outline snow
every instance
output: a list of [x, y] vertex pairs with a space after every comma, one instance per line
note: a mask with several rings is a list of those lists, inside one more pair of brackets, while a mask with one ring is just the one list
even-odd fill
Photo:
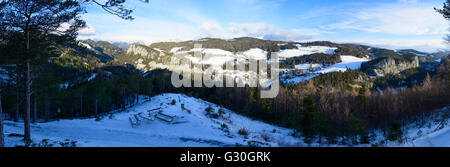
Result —
[[[324, 74], [334, 72], [344, 72], [348, 69], [352, 69], [353, 70], [358, 69], [360, 68], [362, 63], [369, 61], [369, 59], [367, 58], [360, 58], [353, 56], [346, 56], [342, 55], [341, 58], [342, 62], [337, 64], [332, 65], [324, 68], [319, 64], [312, 64], [313, 68], [313, 69], [322, 68], [324, 69], [322, 69], [317, 71], [313, 71], [308, 74], [303, 74], [299, 76], [296, 76], [288, 78], [283, 78], [282, 81], [284, 85], [296, 84], [302, 82], [307, 81], [322, 74]], [[302, 69], [306, 70], [310, 69], [311, 64], [299, 64], [294, 67], [297, 69]], [[287, 70], [287, 72], [291, 72], [291, 70]]]
[[201, 60], [195, 57], [187, 56], [186, 58], [192, 61], [192, 63], [197, 64], [207, 64], [219, 66], [225, 64], [226, 62], [234, 60], [234, 58], [233, 57], [219, 56], [204, 57], [204, 60]]
[[320, 64], [299, 64], [295, 66], [296, 69], [300, 69], [307, 70], [311, 68], [319, 68], [323, 66]]
[[352, 69], [353, 70], [358, 69], [360, 68], [362, 63], [369, 61], [369, 59], [365, 58], [360, 58], [353, 56], [341, 56], [342, 62], [328, 67], [322, 70], [318, 71], [318, 73], [325, 74], [325, 73], [336, 72], [344, 72], [348, 69]]
[[82, 46], [83, 46], [89, 49], [93, 49], [90, 45], [82, 42], [79, 42], [79, 45]]
[[9, 80], [8, 72], [4, 69], [2, 68], [0, 68], [0, 77], [1, 81], [4, 81]]
[[[203, 49], [202, 53], [206, 55], [210, 55], [225, 56], [233, 56], [233, 52], [232, 54], [231, 52], [220, 49]], [[193, 49], [192, 51], [194, 51]]]
[[[34, 143], [38, 143], [44, 139], [57, 143], [68, 141], [75, 141], [77, 147], [209, 147], [213, 146], [225, 147], [234, 146], [238, 144], [247, 145], [252, 142], [258, 143], [262, 146], [311, 146], [315, 147], [324, 146], [334, 147], [351, 146], [338, 144], [331, 145], [318, 143], [316, 139], [310, 144], [305, 144], [302, 137], [292, 137], [294, 131], [247, 118], [222, 107], [224, 114], [215, 119], [207, 115], [205, 109], [209, 106], [213, 109], [213, 113], [219, 113], [220, 106], [195, 98], [180, 94], [171, 94], [167, 93], [150, 98], [141, 97], [141, 103], [122, 112], [113, 112], [113, 117], [105, 117], [99, 122], [92, 118], [86, 119], [63, 120], [44, 123], [31, 124], [31, 132]], [[374, 131], [378, 135], [371, 144], [351, 145], [358, 147], [368, 147], [372, 144], [387, 147], [450, 147], [450, 127], [446, 118], [440, 121], [441, 117], [430, 119], [423, 125], [412, 124], [403, 128], [405, 133], [404, 142], [400, 144], [396, 141], [387, 141], [382, 131]], [[176, 124], [170, 124], [157, 119], [145, 123], [134, 128], [129, 123], [128, 117], [160, 107], [165, 114], [180, 116], [188, 122]], [[10, 147], [23, 145], [22, 137], [14, 137], [9, 135], [23, 133], [23, 122], [4, 121], [4, 126], [6, 146]], [[241, 128], [245, 128], [249, 133], [248, 138], [237, 133]], [[442, 113], [449, 112], [450, 107], [442, 108]], [[181, 103], [185, 106], [186, 110], [181, 110]], [[338, 137], [337, 141], [341, 144], [342, 137]], [[177, 104], [170, 104], [174, 99]], [[383, 140], [386, 144], [380, 144]], [[268, 141], [263, 139], [268, 137]]]
[[450, 147], [450, 131], [449, 120], [450, 105], [443, 108], [436, 114], [427, 119], [425, 123], [419, 124], [421, 123], [415, 123], [411, 124], [404, 128], [405, 133], [405, 137], [406, 142], [402, 143], [392, 142], [388, 143], [388, 146], [398, 147], [396, 146], [405, 147]]
[[175, 47], [170, 50], [171, 53], [175, 53], [184, 48], [182, 47]]
[[67, 82], [66, 83], [60, 84], [59, 85], [60, 89], [67, 89], [68, 88], [70, 84]]
[[267, 59], [267, 52], [262, 50], [263, 49], [256, 48], [252, 48], [254, 49], [251, 49], [243, 53], [243, 54], [245, 57], [254, 59], [259, 60], [263, 60]]
[[311, 79], [315, 77], [319, 76], [319, 74], [309, 74], [311, 75], [298, 76], [290, 78], [284, 79], [282, 81], [284, 85], [296, 84], [299, 83], [310, 80]]
[[433, 132], [425, 136], [419, 138], [407, 144], [406, 145], [406, 146], [425, 147], [436, 147], [441, 146], [450, 147], [450, 127], [448, 127], [436, 132]]
[[90, 81], [96, 78], [97, 74], [95, 73], [91, 75], [88, 79], [88, 81]]
[[155, 50], [159, 52], [163, 52], [164, 51], [158, 48], [152, 48]]
[[[112, 119], [106, 117], [99, 121], [95, 121], [95, 119], [81, 119], [65, 120], [43, 123], [32, 124], [31, 129], [32, 138], [34, 142], [39, 142], [43, 139], [48, 139], [51, 141], [63, 141], [67, 140], [76, 141], [76, 146], [81, 147], [163, 147], [179, 147], [221, 146], [222, 147], [233, 146], [237, 143], [248, 146], [248, 142], [253, 141], [261, 143], [261, 146], [279, 146], [278, 143], [299, 143], [301, 139], [290, 136], [293, 130], [271, 125], [242, 116], [224, 108], [225, 113], [217, 119], [209, 117], [206, 113], [205, 109], [210, 105], [217, 114], [220, 107], [214, 104], [180, 94], [163, 94], [154, 97], [143, 103], [129, 109], [123, 112], [115, 113]], [[147, 110], [159, 108], [164, 112], [182, 117], [189, 122], [178, 124], [169, 124], [163, 121], [157, 119], [134, 128], [132, 128], [129, 122], [129, 117], [139, 113], [147, 113]], [[23, 123], [17, 123], [10, 121], [5, 121], [6, 146], [10, 146], [23, 145], [22, 138], [8, 136], [8, 134], [19, 134], [23, 133]], [[241, 128], [245, 128], [249, 133], [247, 138], [237, 133]], [[180, 104], [184, 104], [185, 108], [191, 111], [190, 113], [180, 108]], [[262, 136], [266, 136], [271, 140], [265, 141]], [[170, 104], [172, 100], [176, 101], [175, 105]], [[222, 128], [222, 124], [225, 126], [228, 128]]]
[[282, 58], [289, 58], [307, 55], [318, 53], [333, 54], [334, 52], [337, 48], [333, 48], [325, 46], [312, 46], [304, 47], [300, 45], [297, 45], [298, 48], [296, 49], [288, 49], [278, 52], [279, 57]]

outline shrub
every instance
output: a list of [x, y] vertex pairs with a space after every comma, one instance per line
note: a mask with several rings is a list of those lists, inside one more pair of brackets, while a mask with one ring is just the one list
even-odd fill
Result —
[[271, 140], [270, 136], [266, 134], [262, 134], [261, 137], [265, 142], [270, 142]]
[[101, 116], [96, 116], [95, 121], [97, 121], [97, 122], [102, 120], [104, 118]]
[[249, 134], [249, 132], [244, 128], [242, 128], [238, 130], [238, 134], [242, 135], [243, 136], [248, 136]]
[[214, 109], [210, 106], [209, 106], [205, 109], [206, 113], [207, 115], [208, 113], [208, 115], [212, 113]]
[[109, 116], [109, 119], [114, 119], [115, 118], [113, 113], [112, 112]]
[[228, 129], [228, 126], [227, 125], [223, 123], [222, 125], [221, 123], [221, 128], [224, 129]]
[[221, 107], [218, 111], [219, 116], [221, 116], [225, 114], [225, 110], [222, 108]]
[[400, 123], [396, 122], [394, 122], [391, 126], [388, 132], [388, 137], [387, 135], [388, 140], [393, 141], [401, 139], [401, 138], [403, 134], [403, 132], [402, 132]]

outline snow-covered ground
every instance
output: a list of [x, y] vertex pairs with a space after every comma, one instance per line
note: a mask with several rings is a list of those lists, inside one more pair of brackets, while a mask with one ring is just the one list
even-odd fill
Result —
[[[322, 68], [322, 65], [318, 64], [312, 64], [313, 69], [323, 68], [317, 71], [312, 71], [308, 74], [304, 74], [299, 76], [289, 77], [282, 78], [281, 82], [282, 81], [284, 85], [295, 84], [302, 82], [307, 81], [322, 74], [324, 74], [334, 72], [344, 72], [348, 69], [352, 69], [353, 70], [361, 68], [361, 64], [370, 60], [366, 58], [361, 58], [353, 56], [346, 56], [342, 55], [341, 58], [342, 62], [337, 64]], [[304, 69], [302, 70], [310, 69], [311, 65], [309, 64], [300, 64], [295, 66], [297, 70], [298, 69]], [[288, 73], [291, 70], [287, 70]]]
[[[427, 130], [430, 130], [430, 133], [425, 135], [419, 136], [418, 135], [416, 139], [399, 146], [414, 147], [450, 147], [450, 127], [447, 127], [443, 129], [438, 131], [433, 132], [432, 128]], [[418, 129], [417, 132], [419, 131]]]
[[9, 80], [8, 72], [4, 69], [2, 68], [0, 68], [0, 81], [4, 81]]
[[[87, 147], [93, 146], [96, 147], [110, 146], [117, 147], [127, 146], [136, 147], [156, 147], [160, 146], [171, 147], [179, 146], [184, 147], [213, 146], [227, 147], [228, 146], [236, 146], [236, 144], [247, 145], [256, 143], [261, 146], [278, 146], [278, 143], [296, 143], [301, 142], [299, 138], [295, 138], [291, 136], [292, 130], [271, 125], [242, 116], [223, 108], [224, 113], [217, 118], [210, 117], [205, 110], [208, 106], [212, 107], [214, 113], [218, 113], [221, 107], [198, 99], [179, 94], [164, 94], [153, 97], [148, 101], [122, 112], [114, 114], [114, 118], [111, 119], [107, 116], [99, 122], [94, 119], [84, 119], [62, 120], [53, 122], [32, 124], [31, 129], [32, 138], [35, 143], [39, 143], [44, 139], [49, 139], [49, 141], [76, 141], [76, 146]], [[172, 114], [183, 118], [188, 122], [177, 124], [170, 124], [158, 119], [143, 124], [134, 128], [130, 125], [129, 117], [139, 113], [147, 113], [148, 110], [159, 108], [167, 114]], [[20, 137], [8, 136], [11, 134], [23, 134], [23, 123], [17, 123], [5, 120], [6, 146], [13, 146], [23, 145]], [[248, 137], [238, 134], [238, 130], [245, 128], [248, 132]], [[185, 110], [181, 110], [181, 104], [184, 104]], [[172, 105], [170, 104], [174, 99], [176, 104]]]
[[416, 123], [407, 126], [402, 129], [405, 133], [405, 142], [401, 143], [393, 142], [388, 143], [388, 146], [413, 147], [450, 147], [450, 121], [448, 120], [450, 115], [450, 105], [441, 109], [439, 113], [429, 118], [421, 124]]
[[93, 49], [90, 45], [82, 42], [78, 42], [78, 44], [79, 46], [83, 46], [89, 49]]
[[352, 69], [353, 70], [361, 68], [361, 64], [370, 60], [366, 58], [360, 58], [353, 56], [341, 56], [342, 62], [328, 67], [322, 70], [318, 71], [318, 73], [322, 73], [323, 74], [333, 72], [344, 72], [348, 69]]
[[267, 52], [262, 50], [263, 49], [256, 48], [252, 48], [254, 49], [251, 49], [243, 53], [244, 57], [258, 60], [263, 60], [267, 59]]
[[320, 64], [297, 64], [299, 65], [295, 65], [296, 70], [297, 69], [306, 70], [310, 69], [319, 68], [323, 66]]
[[[231, 147], [239, 145], [278, 146], [290, 146], [303, 147], [307, 146], [320, 147], [324, 146], [343, 147], [351, 145], [332, 144], [319, 144], [316, 139], [310, 144], [305, 144], [302, 137], [293, 137], [293, 130], [271, 125], [239, 115], [231, 111], [208, 102], [180, 94], [164, 94], [149, 98], [141, 98], [141, 103], [122, 112], [114, 112], [112, 117], [106, 116], [98, 122], [95, 118], [83, 119], [63, 120], [44, 123], [32, 124], [31, 131], [33, 142], [42, 145], [43, 141], [58, 146], [72, 142], [76, 147], [208, 147], [212, 146], [225, 147]], [[424, 125], [410, 125], [403, 128], [405, 133], [404, 142], [400, 143], [396, 141], [387, 141], [381, 132], [376, 132], [377, 136], [371, 144], [353, 145], [359, 147], [369, 147], [373, 145], [389, 147], [450, 147], [450, 127], [447, 120], [443, 121], [435, 121], [439, 118], [428, 120]], [[173, 124], [157, 119], [145, 122], [138, 126], [132, 127], [129, 121], [130, 117], [140, 113], [146, 114], [149, 110], [160, 108], [163, 113], [170, 115], [175, 115], [182, 118], [185, 122]], [[23, 134], [23, 124], [5, 120], [4, 125], [6, 146], [12, 147], [24, 145], [21, 137], [16, 134]], [[241, 129], [246, 129], [249, 135], [245, 136], [237, 132]], [[450, 106], [442, 109], [441, 113], [450, 112]], [[212, 107], [211, 114], [207, 114], [207, 107]], [[182, 103], [186, 109], [180, 108]], [[343, 139], [338, 138], [338, 144]], [[222, 114], [218, 115], [221, 110]], [[171, 104], [175, 100], [175, 104]]]
[[289, 58], [312, 54], [316, 53], [320, 53], [333, 54], [337, 48], [335, 48], [324, 46], [312, 46], [304, 47], [300, 45], [297, 45], [298, 48], [296, 49], [286, 49], [279, 52], [278, 54], [280, 58]]

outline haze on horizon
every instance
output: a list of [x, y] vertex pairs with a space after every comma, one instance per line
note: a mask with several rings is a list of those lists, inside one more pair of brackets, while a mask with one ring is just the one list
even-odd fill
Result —
[[392, 49], [403, 49], [410, 48], [428, 52], [433, 52], [450, 48], [443, 38], [449, 33], [449, 23], [438, 13], [433, 9], [442, 7], [444, 0], [342, 0], [338, 2], [333, 0], [323, 0], [319, 1], [311, 0], [300, 1], [288, 0], [218, 0], [205, 2], [200, 0], [151, 0], [147, 3], [143, 3], [137, 0], [128, 0], [126, 5], [134, 10], [135, 21], [126, 21], [105, 12], [98, 6], [90, 5], [87, 9], [88, 13], [83, 15], [83, 19], [87, 21], [88, 27], [80, 31], [79, 39], [85, 39], [104, 40], [114, 42], [141, 42], [147, 44], [164, 41], [179, 41], [197, 39], [208, 37], [228, 39], [246, 36], [270, 40], [291, 41], [301, 42], [308, 41], [329, 41], [341, 43], [357, 43]]

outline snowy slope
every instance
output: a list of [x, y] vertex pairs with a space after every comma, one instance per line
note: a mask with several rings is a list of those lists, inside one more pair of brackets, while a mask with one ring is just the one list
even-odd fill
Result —
[[247, 58], [249, 58], [259, 60], [263, 60], [267, 59], [267, 52], [262, 50], [263, 49], [256, 48], [252, 48], [254, 49], [251, 49], [243, 53], [243, 55]]
[[422, 147], [450, 147], [450, 126], [439, 131], [431, 133], [414, 140], [411, 142], [405, 144], [405, 146]]
[[[205, 110], [210, 105], [217, 114], [220, 107], [216, 105], [197, 99], [178, 94], [163, 94], [152, 98], [147, 102], [141, 104], [127, 110], [127, 111], [115, 114], [113, 120], [107, 117], [100, 121], [95, 121], [95, 119], [85, 119], [63, 120], [53, 122], [32, 124], [32, 135], [33, 141], [37, 143], [45, 139], [52, 141], [64, 141], [67, 139], [71, 141], [76, 141], [76, 146], [111, 146], [116, 147], [129, 146], [133, 147], [137, 146], [152, 147], [164, 146], [171, 147], [179, 146], [184, 147], [211, 146], [219, 146], [223, 147], [234, 146], [237, 144], [248, 145], [249, 143], [259, 143], [260, 146], [278, 146], [278, 143], [299, 143], [300, 138], [295, 138], [289, 135], [294, 131], [288, 129], [282, 128], [244, 117], [225, 109], [225, 114], [217, 119], [208, 117]], [[176, 115], [185, 119], [188, 123], [170, 124], [157, 119], [134, 128], [132, 128], [129, 121], [129, 117], [139, 113], [146, 113], [148, 110], [161, 107], [166, 114], [171, 114]], [[5, 121], [5, 131], [6, 135], [14, 133], [23, 134], [23, 123], [16, 123], [9, 121]], [[6, 137], [6, 142], [7, 146], [23, 145], [20, 137]], [[248, 137], [241, 136], [238, 132], [240, 128], [245, 128], [249, 133]], [[186, 110], [181, 110], [181, 104], [185, 105]], [[172, 100], [176, 101], [176, 105], [171, 105]], [[190, 114], [187, 110], [191, 110]]]
[[298, 48], [296, 49], [286, 49], [279, 52], [278, 54], [280, 58], [289, 58], [307, 55], [318, 53], [333, 54], [337, 48], [333, 48], [325, 46], [312, 46], [304, 47], [300, 45], [297, 45]]
[[[426, 125], [412, 125], [404, 128], [405, 136], [402, 144], [395, 141], [388, 141], [384, 144], [378, 144], [387, 139], [378, 131], [377, 139], [370, 144], [359, 145], [321, 144], [315, 141], [311, 144], [305, 144], [302, 137], [292, 137], [293, 130], [274, 126], [239, 115], [225, 109], [223, 115], [216, 118], [209, 117], [205, 110], [210, 105], [214, 113], [218, 113], [220, 107], [214, 104], [180, 94], [163, 94], [154, 97], [142, 103], [123, 112], [115, 113], [113, 118], [106, 117], [100, 121], [93, 119], [83, 119], [63, 120], [45, 123], [31, 124], [33, 142], [38, 144], [45, 139], [57, 146], [61, 142], [76, 142], [76, 147], [178, 147], [191, 147], [208, 146], [230, 147], [238, 145], [256, 144], [260, 146], [291, 146], [302, 147], [309, 146], [318, 147], [322, 146], [341, 147], [346, 146], [369, 147], [373, 144], [380, 146], [391, 147], [450, 147], [450, 127], [447, 119], [447, 124], [442, 124], [442, 121], [430, 120]], [[133, 128], [129, 121], [129, 117], [139, 113], [145, 113], [149, 110], [159, 108], [166, 114], [184, 117], [185, 123], [172, 124], [156, 119]], [[23, 134], [23, 123], [17, 123], [5, 120], [4, 125], [6, 145], [10, 147], [23, 145], [22, 137], [14, 137], [15, 134]], [[246, 137], [237, 132], [244, 127], [250, 134]], [[442, 109], [442, 113], [449, 112], [450, 107]], [[185, 105], [185, 110], [181, 110], [181, 104]], [[340, 137], [336, 140], [341, 143], [342, 138]], [[170, 104], [174, 99], [177, 104]]]
[[[353, 70], [361, 68], [361, 64], [370, 60], [366, 58], [361, 58], [353, 56], [346, 56], [342, 55], [341, 58], [342, 62], [340, 63], [329, 66], [317, 71], [312, 70], [309, 74], [305, 74], [298, 76], [290, 77], [286, 78], [286, 77], [281, 80], [282, 81], [284, 85], [295, 84], [306, 81], [323, 74], [334, 72], [344, 72], [348, 69], [352, 69]], [[305, 70], [310, 68], [311, 66], [310, 64], [297, 64], [299, 65], [295, 65], [296, 69], [303, 69]], [[318, 64], [312, 64], [313, 69], [314, 68], [322, 67], [322, 65]]]
[[336, 72], [340, 71], [341, 72], [345, 72], [347, 69], [348, 68], [353, 70], [358, 69], [360, 68], [362, 63], [369, 61], [369, 59], [365, 58], [360, 58], [353, 56], [341, 56], [342, 62], [328, 67], [322, 70], [318, 71], [318, 73], [322, 73], [323, 74], [332, 72]]

